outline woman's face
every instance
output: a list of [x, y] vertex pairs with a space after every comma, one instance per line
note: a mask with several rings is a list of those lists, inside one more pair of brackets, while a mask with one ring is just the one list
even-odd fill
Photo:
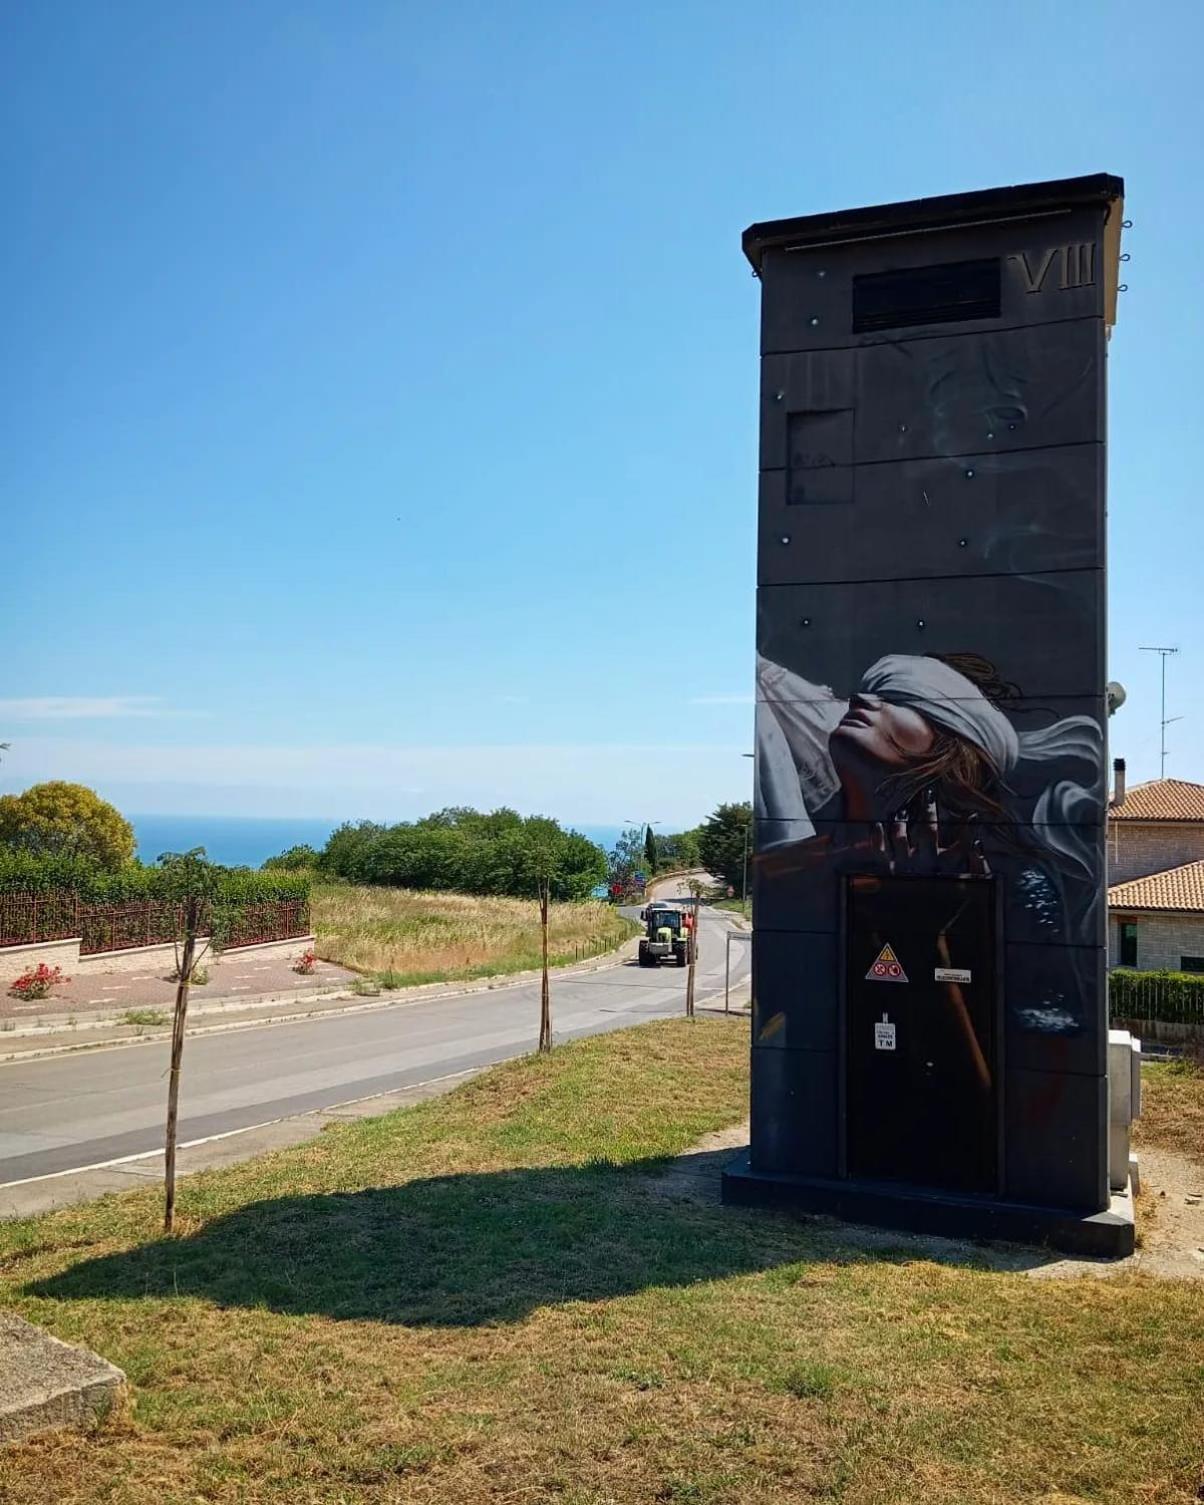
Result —
[[872, 763], [887, 772], [902, 770], [923, 759], [932, 749], [935, 739], [933, 728], [916, 710], [885, 701], [873, 694], [858, 692], [851, 699], [848, 711], [830, 734], [830, 753], [839, 772], [843, 765]]

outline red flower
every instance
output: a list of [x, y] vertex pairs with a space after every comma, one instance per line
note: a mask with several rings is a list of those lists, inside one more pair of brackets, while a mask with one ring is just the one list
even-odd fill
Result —
[[70, 981], [63, 974], [60, 966], [49, 967], [44, 963], [39, 963], [36, 968], [32, 968], [18, 977], [9, 989], [10, 995], [29, 1001], [46, 998], [54, 987]]

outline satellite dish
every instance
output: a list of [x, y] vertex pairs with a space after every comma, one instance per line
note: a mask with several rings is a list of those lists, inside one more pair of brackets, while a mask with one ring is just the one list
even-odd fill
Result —
[[1105, 690], [1105, 696], [1107, 708], [1107, 713], [1109, 717], [1124, 704], [1127, 698], [1127, 693], [1123, 685], [1116, 681], [1108, 681]]

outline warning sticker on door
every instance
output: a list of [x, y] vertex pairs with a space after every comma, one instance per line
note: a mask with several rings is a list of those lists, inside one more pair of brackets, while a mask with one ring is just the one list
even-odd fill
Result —
[[972, 971], [968, 969], [945, 967], [935, 967], [934, 972], [934, 979], [938, 982], [961, 983], [972, 983]]
[[882, 948], [866, 975], [866, 981], [893, 982], [908, 982], [909, 980], [891, 945], [887, 943]]
[[896, 1025], [884, 1016], [883, 1021], [874, 1024], [874, 1046], [876, 1050], [891, 1051], [896, 1050]]

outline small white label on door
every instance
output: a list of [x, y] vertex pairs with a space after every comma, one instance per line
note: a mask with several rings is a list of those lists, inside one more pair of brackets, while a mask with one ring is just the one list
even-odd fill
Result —
[[891, 1051], [896, 1050], [896, 1024], [885, 1019], [874, 1025], [874, 1045], [876, 1050]]
[[935, 967], [934, 972], [934, 979], [939, 982], [960, 983], [972, 983], [972, 973], [970, 969]]

